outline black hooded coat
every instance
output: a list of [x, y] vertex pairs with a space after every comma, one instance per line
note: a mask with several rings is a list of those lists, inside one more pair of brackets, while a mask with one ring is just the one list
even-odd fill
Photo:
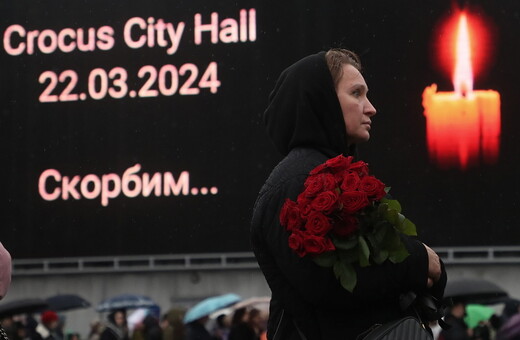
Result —
[[262, 188], [255, 204], [252, 220], [251, 239], [254, 253], [272, 292], [268, 330], [268, 339], [344, 340], [353, 338], [376, 323], [383, 323], [405, 316], [399, 306], [399, 295], [413, 290], [418, 294], [429, 293], [438, 297], [442, 296], [446, 280], [445, 272], [432, 289], [427, 289], [428, 267], [428, 256], [425, 248], [420, 241], [409, 238], [404, 239], [410, 255], [401, 263], [393, 264], [388, 261], [381, 265], [357, 268], [358, 281], [353, 294], [342, 288], [331, 269], [318, 266], [311, 259], [298, 257], [288, 246], [288, 234], [279, 222], [280, 209], [287, 198], [295, 200], [303, 190], [305, 180], [311, 170], [328, 159], [341, 154], [352, 154], [347, 145], [346, 129], [333, 81], [325, 60], [325, 53], [321, 52], [302, 59], [285, 70], [279, 78], [269, 98], [269, 104], [264, 114], [264, 118], [268, 132], [276, 147], [285, 157], [274, 169]]

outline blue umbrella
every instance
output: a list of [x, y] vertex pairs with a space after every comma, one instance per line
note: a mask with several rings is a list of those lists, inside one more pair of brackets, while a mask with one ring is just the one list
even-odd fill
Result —
[[103, 301], [96, 307], [96, 311], [101, 312], [112, 311], [120, 309], [128, 309], [145, 308], [157, 306], [155, 302], [148, 297], [139, 295], [127, 294], [123, 294], [107, 299]]
[[216, 311], [220, 309], [224, 308], [241, 301], [241, 297], [235, 294], [224, 294], [226, 295], [217, 296], [206, 299], [200, 302], [190, 309], [187, 312], [184, 318], [184, 324], [187, 324], [191, 322], [199, 319], [203, 317], [207, 316]]

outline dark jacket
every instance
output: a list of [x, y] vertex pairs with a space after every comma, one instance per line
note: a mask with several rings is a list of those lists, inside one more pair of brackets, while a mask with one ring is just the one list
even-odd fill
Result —
[[260, 338], [259, 337], [256, 333], [247, 323], [243, 322], [242, 322], [232, 328], [229, 334], [228, 340], [257, 340]]
[[[330, 268], [320, 267], [307, 258], [299, 258], [288, 246], [288, 233], [279, 224], [279, 215], [281, 207], [287, 198], [294, 200], [303, 189], [304, 182], [311, 170], [331, 157], [352, 152], [347, 146], [346, 129], [332, 79], [324, 58], [324, 52], [303, 59], [290, 67], [282, 73], [270, 97], [270, 102], [264, 116], [269, 134], [280, 152], [286, 156], [273, 171], [260, 191], [253, 212], [251, 237], [254, 253], [272, 292], [268, 330], [268, 339], [299, 339], [316, 340], [355, 339], [357, 335], [376, 323], [382, 323], [401, 317], [403, 313], [399, 307], [399, 295], [412, 290], [418, 293], [427, 293], [428, 259], [426, 248], [418, 241], [405, 237], [405, 243], [411, 255], [400, 264], [385, 263], [380, 266], [357, 268], [358, 280], [354, 293], [350, 293], [341, 286]], [[442, 295], [446, 279], [445, 275], [434, 291], [438, 295]]]
[[186, 332], [185, 339], [188, 340], [214, 340], [214, 339], [204, 326], [204, 325], [196, 321], [195, 321], [186, 325]]
[[129, 340], [128, 334], [123, 330], [119, 328], [112, 323], [108, 323], [103, 331], [100, 336], [100, 340]]
[[147, 315], [143, 321], [144, 327], [144, 336], [145, 340], [162, 340], [162, 330], [157, 319], [151, 315]]
[[469, 340], [471, 339], [468, 333], [468, 327], [462, 318], [458, 318], [452, 315], [453, 314], [448, 314], [445, 318], [445, 322], [450, 325], [450, 328], [446, 330], [442, 330], [439, 335], [438, 340]]

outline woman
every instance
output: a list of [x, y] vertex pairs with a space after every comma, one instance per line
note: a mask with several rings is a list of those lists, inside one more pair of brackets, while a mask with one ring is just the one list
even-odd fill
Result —
[[129, 340], [128, 330], [126, 316], [126, 310], [118, 310], [113, 312], [108, 315], [108, 322], [104, 331], [101, 333], [100, 340]]
[[353, 294], [343, 289], [330, 268], [319, 267], [307, 258], [299, 258], [288, 246], [288, 235], [279, 222], [280, 209], [287, 198], [294, 200], [303, 190], [305, 180], [311, 170], [328, 159], [340, 154], [354, 155], [355, 145], [369, 140], [372, 120], [377, 111], [367, 98], [368, 87], [362, 75], [359, 58], [348, 50], [334, 49], [306, 57], [286, 69], [279, 78], [269, 98], [269, 104], [264, 114], [267, 130], [276, 147], [285, 157], [272, 172], [260, 192], [254, 210], [252, 221], [252, 243], [256, 258], [272, 291], [272, 296], [268, 329], [268, 339], [300, 339], [317, 340], [352, 339], [375, 324], [397, 319], [404, 315], [398, 304], [400, 295], [412, 291], [418, 294], [430, 294], [441, 297], [447, 279], [438, 257], [430, 248], [416, 240], [405, 238], [405, 243], [410, 254], [405, 261], [397, 264], [386, 262], [382, 265], [357, 268], [358, 282]]
[[4, 247], [0, 242], [0, 300], [5, 296], [10, 285], [11, 279], [11, 257], [8, 251]]

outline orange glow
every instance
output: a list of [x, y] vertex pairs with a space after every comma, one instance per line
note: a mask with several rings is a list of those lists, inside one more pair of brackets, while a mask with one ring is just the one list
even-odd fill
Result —
[[475, 34], [468, 20], [469, 15], [461, 11], [458, 16], [456, 25], [451, 26], [455, 32], [450, 35], [455, 43], [450, 51], [452, 56], [452, 79], [455, 92], [437, 92], [437, 85], [433, 84], [425, 89], [423, 93], [423, 103], [424, 111], [427, 121], [427, 143], [430, 159], [441, 168], [459, 168], [463, 170], [482, 162], [489, 164], [494, 163], [498, 160], [501, 117], [500, 119], [500, 96], [498, 92], [491, 90], [473, 90], [475, 51]]
[[483, 13], [475, 15], [468, 11], [464, 11], [455, 9], [451, 15], [441, 20], [439, 25], [435, 29], [436, 34], [435, 36], [436, 40], [434, 44], [437, 59], [435, 61], [443, 72], [449, 79], [453, 79], [453, 73], [456, 62], [457, 54], [453, 52], [456, 51], [460, 35], [461, 17], [463, 16], [466, 23], [468, 51], [472, 70], [474, 74], [482, 74], [486, 71], [485, 65], [489, 63], [493, 56], [492, 42], [496, 39], [493, 26]]

